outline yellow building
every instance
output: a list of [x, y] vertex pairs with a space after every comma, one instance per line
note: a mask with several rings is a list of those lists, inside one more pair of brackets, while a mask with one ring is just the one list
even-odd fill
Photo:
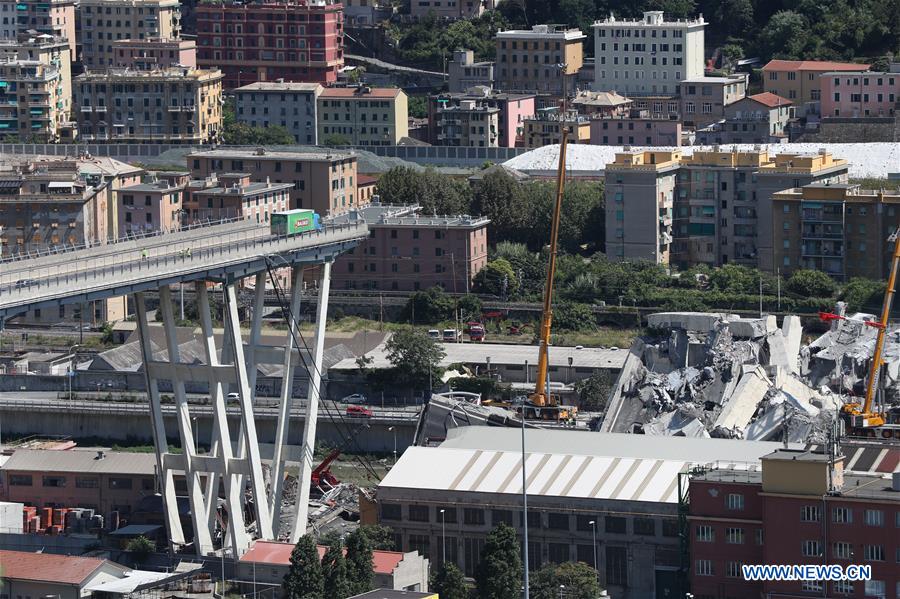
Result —
[[796, 110], [796, 116], [805, 117], [807, 113], [820, 115], [821, 88], [820, 77], [823, 73], [842, 71], [856, 72], [868, 70], [870, 65], [866, 64], [804, 60], [799, 61], [772, 59], [762, 68], [763, 90], [792, 101]]
[[341, 139], [350, 145], [359, 146], [380, 146], [397, 145], [400, 139], [408, 136], [408, 107], [406, 94], [398, 88], [374, 88], [363, 86], [352, 88], [326, 88], [317, 96], [317, 134], [319, 143], [323, 144], [330, 140]]
[[0, 139], [17, 139], [22, 141], [49, 142], [59, 141], [61, 127], [67, 121], [71, 95], [67, 96], [62, 66], [51, 65], [35, 60], [8, 59], [0, 64]]
[[140, 71], [118, 68], [85, 73], [75, 78], [75, 92], [80, 136], [85, 141], [121, 141], [196, 144], [212, 143], [219, 139], [222, 125], [222, 73], [217, 70], [202, 70], [173, 67], [152, 71]]
[[80, 13], [79, 42], [81, 49], [81, 60], [86, 68], [101, 68], [115, 65], [113, 42], [117, 40], [142, 40], [151, 38], [176, 39], [180, 38], [181, 24], [180, 4], [178, 0], [80, 0]]
[[574, 78], [583, 65], [583, 41], [586, 36], [578, 29], [569, 29], [552, 25], [534, 25], [531, 30], [515, 30], [501, 31], [496, 34], [496, 62], [494, 71], [498, 88], [508, 92], [532, 92], [560, 96], [565, 92], [573, 92]]
[[7, 39], [15, 39], [19, 36], [24, 35], [42, 34], [65, 39], [68, 43], [71, 55], [74, 59], [76, 51], [75, 0], [0, 0], [0, 38]]
[[575, 113], [570, 113], [564, 118], [554, 112], [543, 112], [524, 119], [523, 124], [523, 136], [525, 148], [536, 148], [561, 142], [561, 133], [563, 128], [568, 128], [569, 133], [567, 143], [574, 144], [590, 144], [591, 121], [588, 117], [580, 116]]

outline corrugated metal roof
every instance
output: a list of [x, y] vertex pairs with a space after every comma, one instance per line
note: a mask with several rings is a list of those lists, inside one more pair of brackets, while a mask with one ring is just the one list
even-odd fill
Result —
[[[94, 558], [67, 556], [42, 553], [34, 553], [4, 550], [0, 550], [0, 570], [4, 579], [45, 582], [60, 584], [81, 585], [108, 560]], [[115, 564], [124, 572], [125, 568]]]
[[97, 451], [79, 450], [58, 451], [19, 449], [0, 468], [4, 471], [35, 471], [51, 473], [66, 472], [94, 474], [154, 475], [156, 463], [155, 455], [151, 453], [105, 452], [103, 458], [99, 459]]

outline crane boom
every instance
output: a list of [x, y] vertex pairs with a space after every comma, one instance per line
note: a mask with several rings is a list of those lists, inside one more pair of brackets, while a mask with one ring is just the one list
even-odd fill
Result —
[[552, 399], [549, 391], [546, 387], [546, 381], [548, 372], [549, 350], [552, 322], [552, 299], [556, 265], [560, 217], [564, 192], [565, 178], [565, 163], [568, 129], [562, 126], [558, 169], [556, 197], [552, 220], [549, 260], [546, 283], [544, 293], [542, 318], [539, 336], [540, 343], [535, 385], [535, 391], [530, 400], [535, 406], [542, 407], [552, 405]]

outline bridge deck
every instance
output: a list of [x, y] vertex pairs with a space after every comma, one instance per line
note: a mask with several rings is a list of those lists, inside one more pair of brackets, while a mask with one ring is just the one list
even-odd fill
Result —
[[265, 270], [268, 261], [278, 266], [307, 262], [321, 262], [353, 247], [369, 233], [365, 222], [326, 226], [323, 230], [288, 236], [272, 236], [267, 224], [237, 221], [144, 238], [125, 241], [52, 255], [0, 263], [0, 320], [42, 306], [93, 300], [157, 288], [161, 285], [203, 279], [222, 279], [247, 276]]

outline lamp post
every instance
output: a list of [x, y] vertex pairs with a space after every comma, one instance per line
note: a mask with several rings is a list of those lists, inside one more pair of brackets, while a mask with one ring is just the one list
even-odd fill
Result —
[[442, 533], [442, 564], [446, 563], [446, 547], [445, 524], [445, 509], [441, 509], [440, 512], [441, 517]]
[[72, 379], [74, 378], [76, 371], [76, 357], [77, 355], [74, 350], [80, 347], [80, 344], [76, 344], [71, 346], [69, 350], [72, 356], [71, 366], [68, 368], [67, 373], [69, 391], [68, 396], [69, 401], [72, 402], [73, 398], [73, 383]]
[[561, 584], [559, 586], [559, 599], [562, 599], [564, 594], [565, 589], [565, 585]]
[[596, 520], [592, 520], [588, 523], [592, 526], [593, 536], [593, 557], [595, 572], [599, 579], [599, 574], [597, 558], [596, 531]]
[[393, 464], [396, 465], [397, 461], [397, 446], [396, 431], [395, 426], [388, 427], [388, 431], [393, 433]]
[[[523, 405], [520, 413], [521, 425], [521, 445], [522, 479], [523, 487], [522, 491], [523, 507], [523, 535], [524, 545], [523, 549], [524, 565], [523, 571], [524, 583], [524, 599], [529, 599], [530, 595], [529, 586], [529, 561], [527, 503], [527, 482], [526, 463], [525, 440], [525, 406]], [[526, 363], [526, 376], [527, 374], [527, 361]]]

